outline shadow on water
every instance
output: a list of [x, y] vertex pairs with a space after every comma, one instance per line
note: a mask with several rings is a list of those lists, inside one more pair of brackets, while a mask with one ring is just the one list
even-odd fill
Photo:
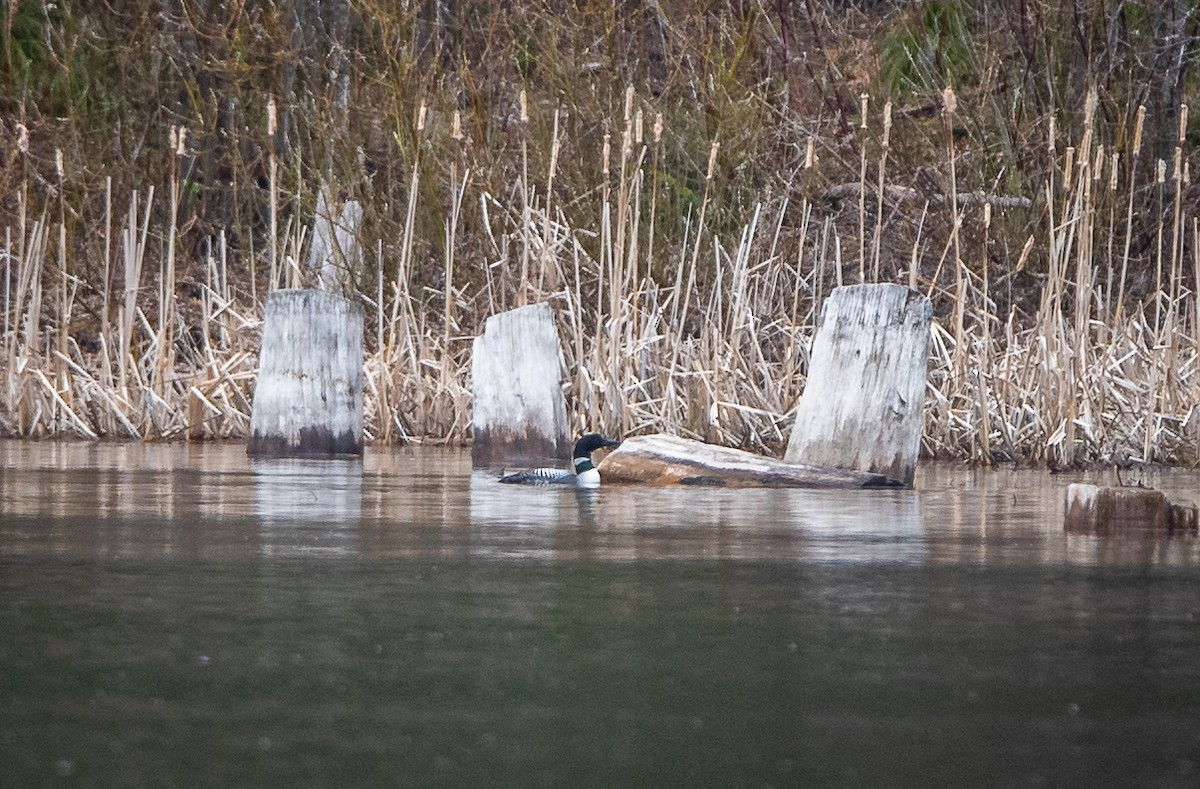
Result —
[[[1065, 485], [1090, 476], [926, 466], [912, 491], [514, 488], [472, 469], [466, 452], [370, 451], [361, 462], [248, 461], [241, 446], [0, 444], [0, 785], [363, 785], [978, 785], [1195, 786], [1200, 769], [1200, 608], [1197, 539], [1115, 540], [1062, 534]], [[1179, 498], [1195, 498], [1200, 474], [1158, 471], [1145, 481]]]

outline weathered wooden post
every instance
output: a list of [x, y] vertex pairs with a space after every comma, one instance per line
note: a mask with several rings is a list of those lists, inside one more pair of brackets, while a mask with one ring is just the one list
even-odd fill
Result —
[[1171, 503], [1162, 492], [1150, 488], [1132, 487], [1105, 487], [1083, 483], [1073, 483], [1068, 486], [1064, 528], [1068, 533], [1102, 535], [1133, 534], [1156, 536], [1197, 533], [1197, 506], [1191, 503]]
[[252, 455], [308, 457], [361, 455], [363, 447], [363, 307], [336, 294], [306, 289], [295, 289], [270, 292], [265, 306], [259, 374], [253, 402], [248, 453]]
[[327, 196], [329, 188], [324, 182], [318, 190], [317, 206], [313, 221], [308, 266], [315, 275], [321, 289], [339, 293], [346, 293], [352, 272], [362, 268], [362, 251], [359, 242], [359, 230], [362, 219], [362, 206], [356, 201], [348, 201], [339, 206]]
[[570, 438], [562, 389], [559, 340], [552, 311], [547, 303], [538, 303], [488, 317], [482, 335], [475, 338], [472, 348], [473, 436], [473, 463], [477, 466], [564, 460], [570, 455]]
[[798, 408], [785, 457], [785, 461], [879, 473], [911, 487], [920, 448], [932, 303], [924, 295], [897, 284], [865, 284], [836, 288], [822, 307], [819, 326], [813, 344], [806, 386]]

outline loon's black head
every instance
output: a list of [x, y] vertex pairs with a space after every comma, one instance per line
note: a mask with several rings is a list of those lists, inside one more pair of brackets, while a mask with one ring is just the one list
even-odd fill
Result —
[[574, 446], [573, 458], [590, 458], [592, 452], [602, 448], [618, 446], [621, 442], [614, 440], [610, 440], [597, 433], [587, 433], [577, 440]]

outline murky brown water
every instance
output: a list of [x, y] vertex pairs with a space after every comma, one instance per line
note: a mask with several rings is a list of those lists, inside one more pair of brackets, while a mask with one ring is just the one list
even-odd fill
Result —
[[[1195, 538], [1109, 540], [1062, 534], [1062, 499], [1069, 476], [931, 466], [920, 471], [917, 492], [601, 488], [593, 492], [504, 486], [472, 470], [465, 453], [435, 450], [370, 452], [364, 462], [247, 461], [242, 446], [0, 444], [0, 785], [237, 785], [1113, 785], [1195, 786], [1200, 782], [1200, 544]], [[1145, 479], [1176, 497], [1200, 499], [1200, 474], [1170, 471]]]

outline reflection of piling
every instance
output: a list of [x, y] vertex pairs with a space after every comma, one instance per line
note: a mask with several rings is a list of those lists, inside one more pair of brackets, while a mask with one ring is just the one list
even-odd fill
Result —
[[473, 437], [473, 462], [477, 466], [524, 462], [539, 462], [552, 458], [566, 458], [570, 453], [570, 440], [561, 380], [559, 339], [550, 306], [542, 302], [488, 317], [483, 334], [474, 340], [472, 351]]
[[836, 288], [822, 307], [819, 327], [813, 344], [807, 380], [785, 457], [788, 462], [876, 472], [908, 485], [912, 484], [920, 446], [932, 306], [928, 298], [899, 284], [868, 284]]
[[363, 311], [360, 305], [331, 293], [301, 289], [273, 291], [266, 300], [259, 374], [253, 403], [248, 451], [250, 455], [307, 457], [361, 455], [363, 447]]
[[1150, 488], [1130, 487], [1104, 487], [1081, 483], [1072, 483], [1068, 488], [1064, 527], [1069, 533], [1102, 535], [1133, 534], [1156, 536], [1197, 533], [1197, 507], [1193, 504], [1172, 504], [1162, 492]]

